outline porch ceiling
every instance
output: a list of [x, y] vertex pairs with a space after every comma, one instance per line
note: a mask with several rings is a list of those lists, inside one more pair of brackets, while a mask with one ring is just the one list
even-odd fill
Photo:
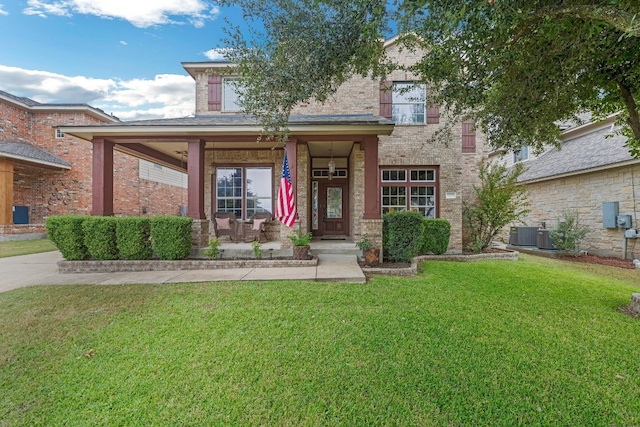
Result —
[[[171, 157], [174, 161], [172, 166], [185, 163], [188, 140], [198, 139], [206, 142], [205, 149], [270, 149], [276, 147], [282, 147], [282, 143], [271, 141], [256, 142], [261, 130], [254, 118], [244, 115], [216, 115], [214, 116], [199, 116], [176, 119], [149, 120], [134, 122], [126, 122], [86, 126], [61, 126], [60, 131], [90, 141], [97, 139], [104, 139], [116, 143], [122, 151], [127, 151], [126, 147], [135, 144], [144, 147], [144, 151], [157, 153], [160, 159], [170, 160], [162, 163], [171, 167]], [[289, 125], [292, 140], [308, 143], [311, 157], [346, 157], [350, 153], [354, 141], [358, 141], [368, 135], [391, 135], [395, 123], [380, 116], [359, 115], [292, 116]], [[140, 157], [153, 161], [148, 154]]]

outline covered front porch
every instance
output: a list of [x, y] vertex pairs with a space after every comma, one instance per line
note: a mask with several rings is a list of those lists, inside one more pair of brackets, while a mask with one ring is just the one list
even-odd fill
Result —
[[[206, 247], [214, 232], [210, 222], [215, 212], [233, 212], [239, 221], [246, 223], [254, 212], [268, 211], [274, 214], [285, 151], [288, 158], [298, 217], [293, 228], [289, 228], [274, 220], [267, 227], [267, 244], [281, 250], [290, 249], [291, 243], [287, 236], [297, 229], [314, 234], [316, 238], [348, 239], [355, 248], [354, 241], [365, 235], [376, 244], [382, 245], [382, 229], [380, 198], [380, 180], [378, 168], [378, 136], [391, 134], [394, 124], [385, 118], [370, 115], [292, 116], [289, 125], [291, 133], [287, 142], [259, 141], [260, 129], [254, 119], [247, 116], [218, 115], [176, 119], [155, 120], [87, 126], [64, 126], [61, 131], [91, 141], [93, 145], [92, 215], [113, 215], [113, 184], [117, 177], [113, 163], [113, 151], [121, 151], [152, 162], [160, 167], [168, 167], [188, 174], [188, 195], [186, 215], [194, 219], [194, 248]], [[179, 203], [168, 199], [166, 203]]]

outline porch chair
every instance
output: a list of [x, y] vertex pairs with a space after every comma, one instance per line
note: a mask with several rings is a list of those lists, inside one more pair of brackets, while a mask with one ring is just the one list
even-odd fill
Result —
[[257, 212], [253, 214], [248, 224], [248, 228], [245, 228], [244, 233], [244, 241], [247, 241], [247, 238], [251, 238], [251, 241], [256, 240], [259, 242], [261, 241], [261, 236], [264, 236], [266, 242], [267, 240], [265, 224], [272, 220], [272, 214], [266, 211], [264, 212]]
[[215, 235], [218, 239], [222, 236], [229, 236], [230, 240], [235, 241], [237, 240], [237, 230], [238, 222], [235, 213], [231, 212], [215, 212], [212, 220], [214, 228]]

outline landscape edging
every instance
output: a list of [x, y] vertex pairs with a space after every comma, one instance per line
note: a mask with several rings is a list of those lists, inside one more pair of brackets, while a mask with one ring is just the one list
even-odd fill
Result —
[[200, 270], [209, 270], [235, 268], [267, 268], [290, 267], [303, 267], [316, 266], [319, 258], [315, 257], [309, 260], [268, 260], [263, 259], [241, 260], [195, 260], [191, 259], [183, 260], [110, 260], [106, 261], [92, 260], [73, 261], [63, 260], [57, 262], [60, 274], [87, 273], [143, 272], [148, 271]]

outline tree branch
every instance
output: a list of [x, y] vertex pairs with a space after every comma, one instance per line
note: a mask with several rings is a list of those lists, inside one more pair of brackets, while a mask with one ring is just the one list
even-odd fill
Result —
[[627, 121], [636, 139], [640, 141], [640, 117], [637, 106], [634, 99], [630, 89], [627, 85], [622, 82], [618, 82], [618, 86], [620, 90], [621, 95], [626, 107], [629, 116]]
[[632, 14], [614, 6], [586, 5], [560, 5], [558, 6], [551, 6], [540, 9], [535, 15], [541, 17], [554, 19], [563, 18], [575, 18], [585, 20], [603, 21], [623, 33], [628, 37], [640, 37], [640, 25], [637, 19], [637, 15]]

